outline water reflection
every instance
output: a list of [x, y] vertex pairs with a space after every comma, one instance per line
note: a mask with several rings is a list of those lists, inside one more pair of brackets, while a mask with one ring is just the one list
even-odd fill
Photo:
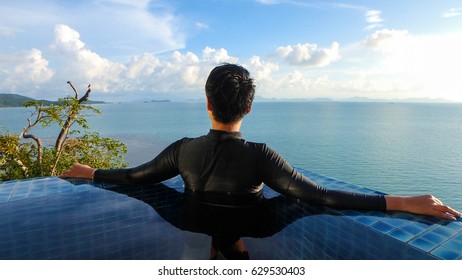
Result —
[[265, 198], [262, 193], [251, 195], [239, 196], [205, 193], [185, 193], [161, 184], [147, 186], [136, 185], [132, 186], [116, 186], [112, 185], [104, 188], [118, 193], [124, 194], [147, 203], [165, 220], [177, 228], [186, 231], [205, 234], [211, 237], [210, 254], [210, 259], [249, 259], [252, 255], [248, 251], [242, 237], [264, 238], [269, 237], [279, 232], [288, 225], [300, 218], [325, 213], [321, 207], [311, 206], [280, 196]]

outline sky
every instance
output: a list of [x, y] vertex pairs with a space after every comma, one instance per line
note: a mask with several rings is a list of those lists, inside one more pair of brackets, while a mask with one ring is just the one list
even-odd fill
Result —
[[199, 100], [204, 98], [204, 83], [212, 67], [224, 62], [241, 64], [249, 70], [257, 85], [256, 93], [260, 98], [293, 99], [327, 98], [341, 100], [356, 97], [379, 99], [430, 98], [462, 102], [462, 1], [408, 0], [364, 1], [242, 0], [0, 0], [0, 93], [15, 93], [39, 99], [54, 100], [72, 93], [66, 82], [70, 80], [83, 95], [89, 83], [93, 91], [92, 99], [107, 101], [130, 101], [147, 99]]

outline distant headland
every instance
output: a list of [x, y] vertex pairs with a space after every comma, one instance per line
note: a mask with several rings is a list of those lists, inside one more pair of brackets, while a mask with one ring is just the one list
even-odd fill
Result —
[[[0, 93], [0, 108], [5, 107], [22, 107], [24, 102], [28, 101], [32, 101], [35, 100], [35, 99], [17, 94]], [[58, 101], [40, 100], [37, 101], [42, 101], [45, 105], [49, 105], [58, 103]], [[91, 100], [85, 102], [88, 104], [103, 104], [107, 102], [99, 101], [89, 101]]]

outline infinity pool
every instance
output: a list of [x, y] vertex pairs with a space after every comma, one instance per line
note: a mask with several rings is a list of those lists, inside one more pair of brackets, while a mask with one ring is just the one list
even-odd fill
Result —
[[[264, 196], [245, 197], [217, 196], [183, 193], [183, 182], [179, 177], [166, 181], [162, 184], [125, 186], [109, 184], [99, 184], [85, 180], [65, 180], [55, 177], [27, 180], [0, 182], [0, 259], [208, 259], [212, 257], [211, 246], [222, 248], [239, 241], [253, 259], [462, 259], [462, 219], [453, 222], [431, 217], [397, 213], [385, 213], [373, 211], [355, 211], [313, 206], [285, 198], [265, 187]], [[304, 170], [299, 170], [325, 188], [343, 189], [370, 193], [375, 191], [332, 179]]]

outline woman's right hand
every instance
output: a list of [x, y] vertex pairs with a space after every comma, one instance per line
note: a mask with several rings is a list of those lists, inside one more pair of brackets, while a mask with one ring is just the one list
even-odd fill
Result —
[[96, 171], [96, 168], [93, 168], [87, 165], [80, 164], [78, 163], [74, 163], [69, 170], [67, 170], [60, 175], [59, 177], [64, 178], [78, 178], [93, 179], [94, 172]]

